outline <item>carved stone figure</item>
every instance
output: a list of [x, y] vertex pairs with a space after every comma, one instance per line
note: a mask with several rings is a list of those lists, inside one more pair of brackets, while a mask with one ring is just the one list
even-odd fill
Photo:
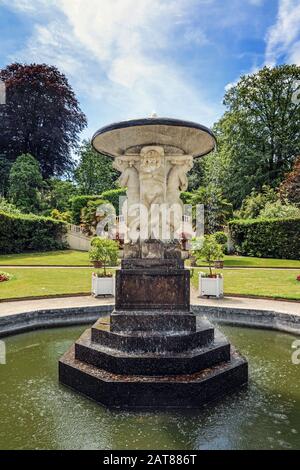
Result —
[[121, 187], [127, 187], [127, 202], [123, 205], [122, 212], [127, 222], [128, 231], [127, 236], [130, 240], [136, 240], [138, 236], [140, 220], [139, 219], [140, 186], [139, 175], [138, 170], [134, 167], [135, 161], [126, 159], [120, 157], [115, 160], [113, 167], [122, 173], [118, 181]]
[[160, 206], [165, 200], [166, 178], [165, 173], [164, 150], [160, 147], [150, 146], [148, 147], [144, 147], [141, 152], [140, 177], [140, 200], [141, 204], [146, 210], [148, 214], [147, 234], [142, 237], [145, 239], [155, 237], [156, 238], [160, 236], [161, 228]]
[[192, 157], [184, 160], [174, 160], [170, 162], [173, 166], [169, 172], [167, 180], [167, 190], [166, 199], [169, 210], [169, 221], [171, 234], [171, 238], [180, 238], [182, 230], [183, 206], [180, 196], [181, 192], [186, 191], [188, 187], [188, 182], [187, 173], [193, 168], [193, 162]]

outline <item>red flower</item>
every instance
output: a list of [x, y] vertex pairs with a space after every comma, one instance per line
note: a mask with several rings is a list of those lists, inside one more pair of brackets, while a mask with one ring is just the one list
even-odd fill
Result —
[[297, 275], [297, 279], [296, 277], [297, 281], [299, 281], [300, 283], [300, 275], [298, 277]]

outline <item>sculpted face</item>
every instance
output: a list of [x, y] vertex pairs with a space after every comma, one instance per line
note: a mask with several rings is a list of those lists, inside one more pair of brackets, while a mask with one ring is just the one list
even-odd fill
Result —
[[155, 171], [160, 168], [162, 161], [161, 156], [156, 150], [152, 149], [153, 150], [149, 150], [145, 155], [144, 154], [141, 163], [141, 169], [147, 173], [151, 173]]

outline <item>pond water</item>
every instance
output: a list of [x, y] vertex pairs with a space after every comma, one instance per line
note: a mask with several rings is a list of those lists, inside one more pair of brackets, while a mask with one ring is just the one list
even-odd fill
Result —
[[291, 360], [293, 336], [276, 332], [224, 326], [220, 328], [237, 348], [248, 358], [250, 365], [250, 382], [248, 388], [199, 410], [162, 412], [126, 412], [110, 411], [59, 385], [57, 377], [58, 359], [79, 336], [85, 328], [83, 326], [33, 332], [5, 339], [7, 354], [7, 365], [0, 365], [0, 449], [104, 449], [109, 450], [124, 449], [183, 450], [212, 449], [300, 449], [300, 365], [293, 365]]

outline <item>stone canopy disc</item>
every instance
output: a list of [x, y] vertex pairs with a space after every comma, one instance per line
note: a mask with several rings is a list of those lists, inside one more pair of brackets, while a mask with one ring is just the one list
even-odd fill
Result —
[[203, 157], [216, 149], [216, 139], [211, 130], [202, 125], [192, 122], [168, 118], [148, 118], [125, 121], [109, 125], [102, 128], [95, 133], [92, 139], [92, 144], [95, 150], [100, 153], [114, 158], [121, 156], [133, 154], [138, 154], [143, 147], [148, 146], [162, 146], [165, 150], [165, 154], [182, 155], [189, 155], [195, 158]]

